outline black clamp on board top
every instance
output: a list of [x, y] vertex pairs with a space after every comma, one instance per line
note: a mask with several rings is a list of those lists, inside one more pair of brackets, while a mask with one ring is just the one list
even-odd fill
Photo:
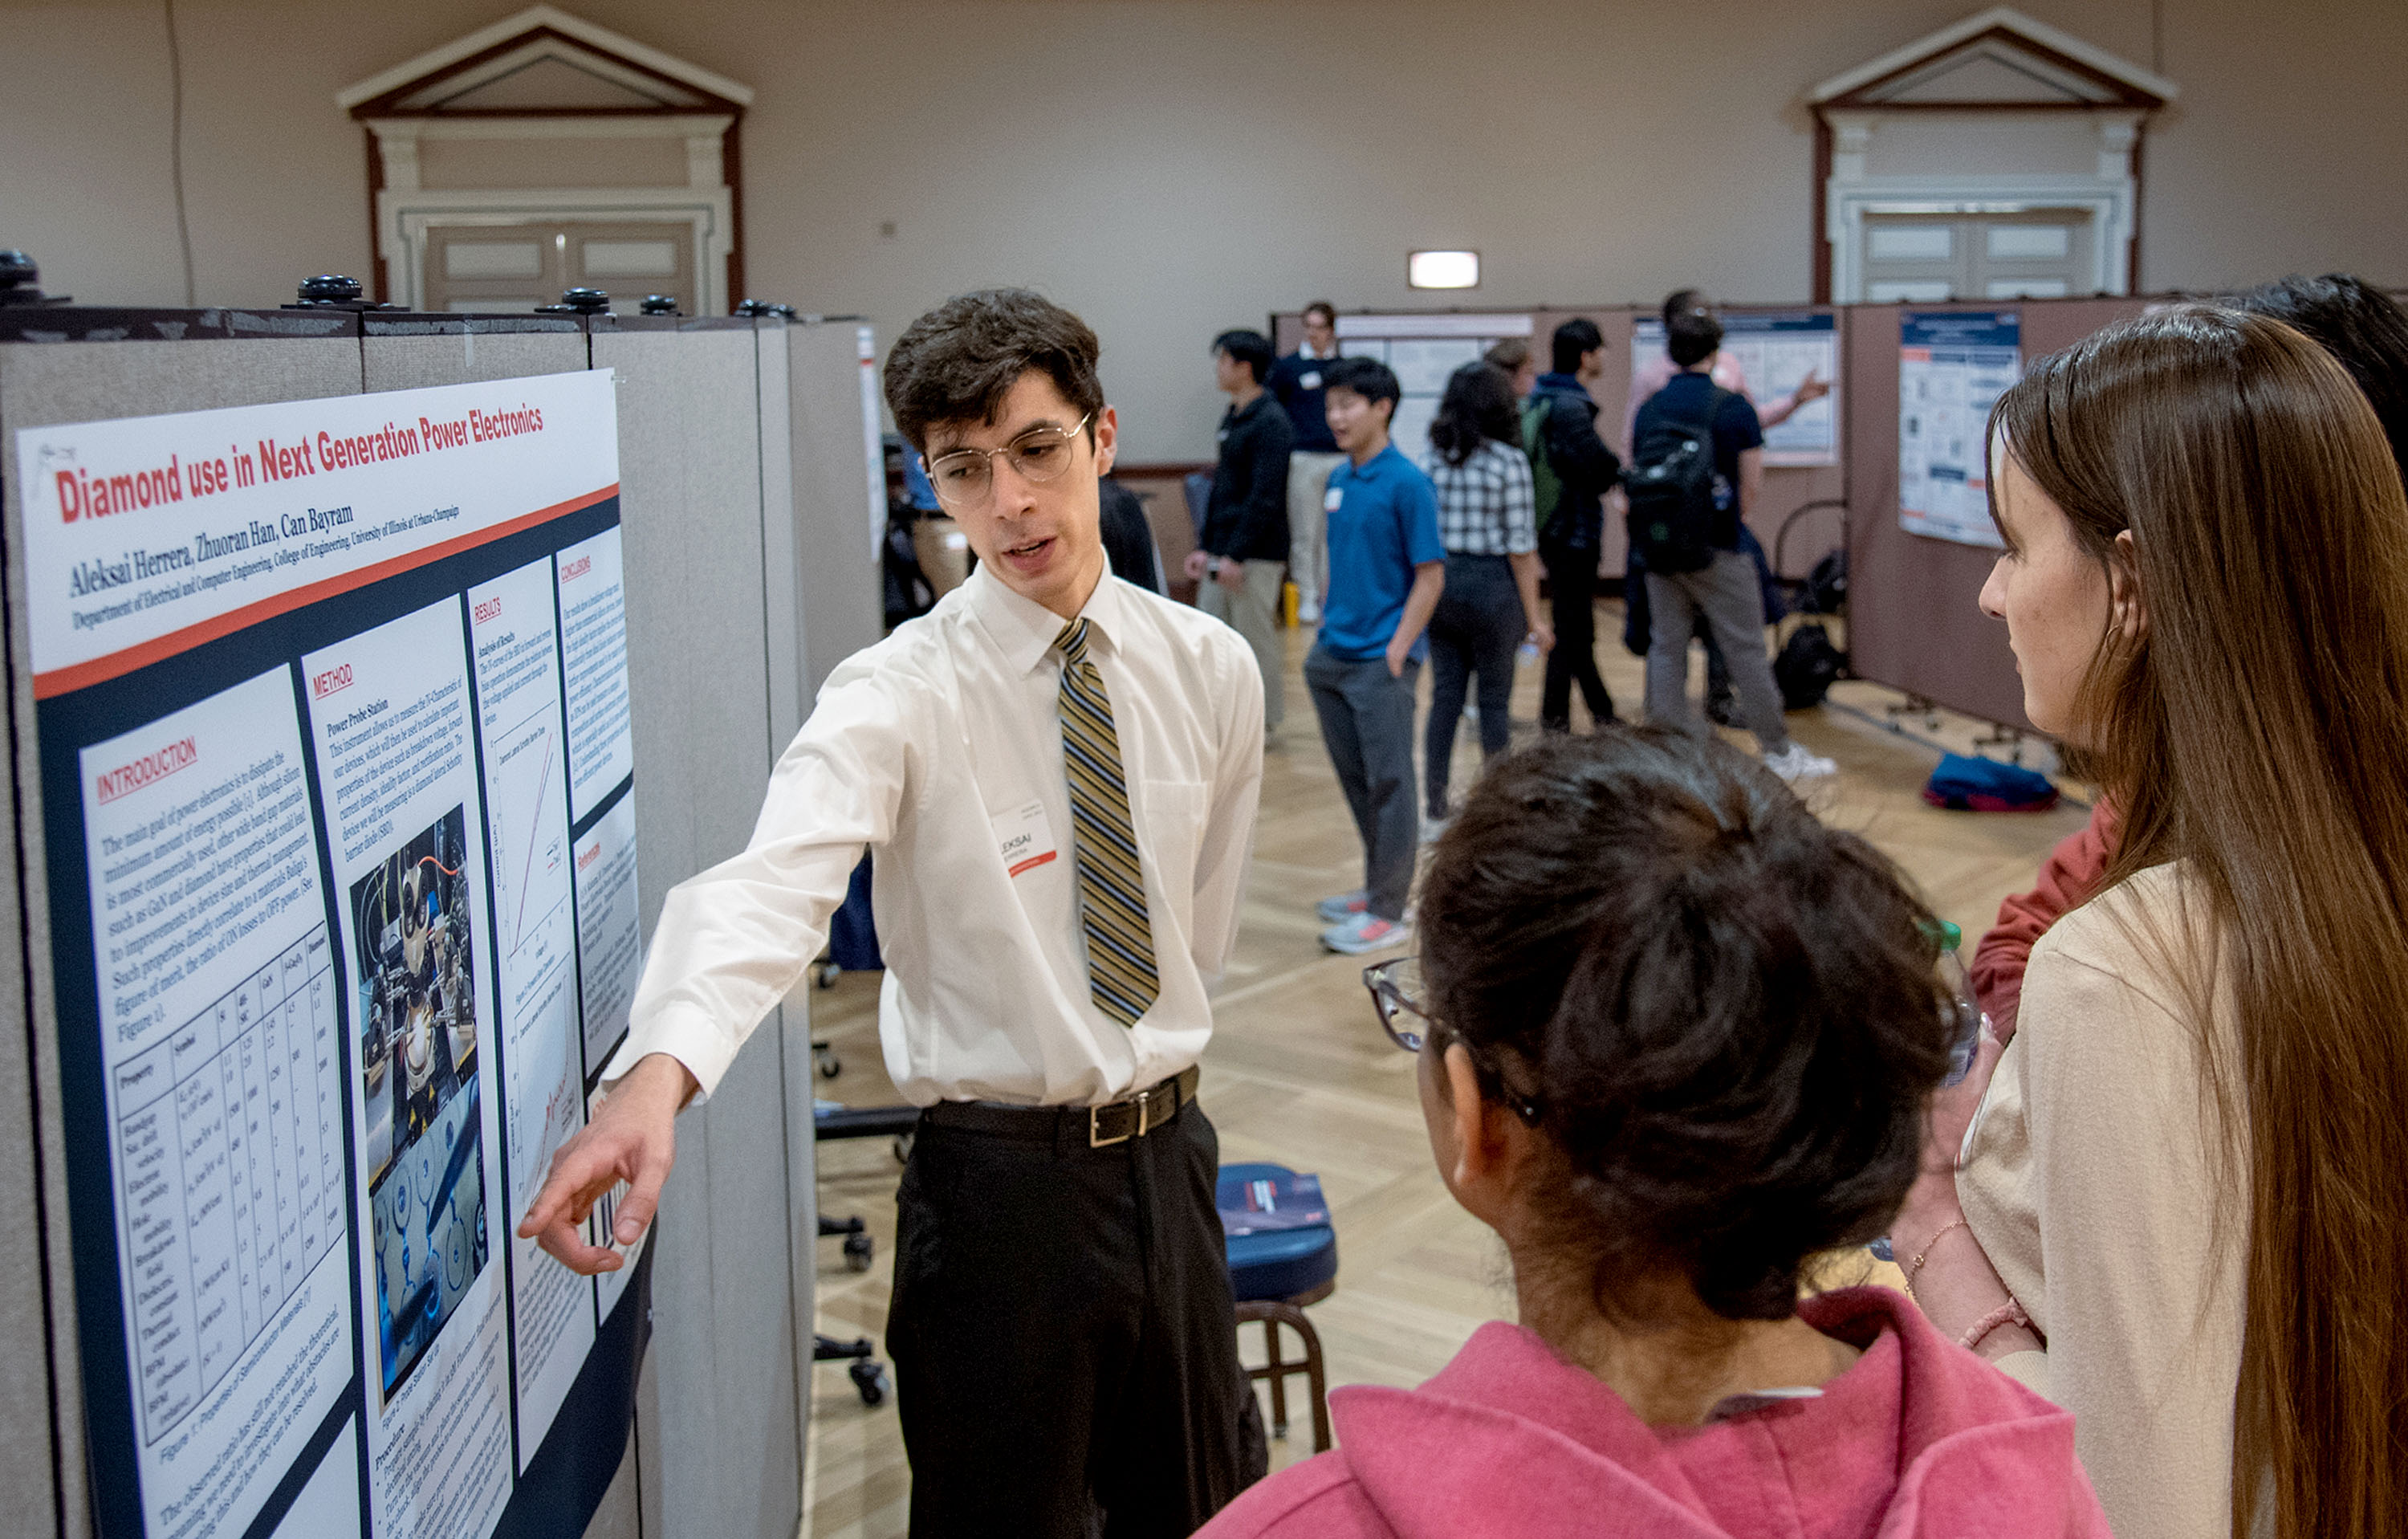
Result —
[[640, 314], [651, 316], [676, 316], [681, 314], [678, 296], [658, 294], [645, 295], [639, 304]]
[[341, 274], [321, 274], [305, 279], [299, 286], [297, 302], [280, 307], [287, 309], [341, 309], [360, 312], [397, 310], [405, 307], [365, 298], [363, 287], [357, 280]]
[[610, 313], [609, 296], [605, 290], [588, 287], [571, 287], [565, 291], [559, 303], [536, 307], [536, 314], [595, 316]]
[[0, 307], [62, 306], [70, 303], [70, 295], [45, 295], [38, 287], [39, 270], [33, 259], [21, 249], [0, 249]]
[[800, 314], [794, 305], [748, 299], [735, 306], [732, 312], [735, 316], [755, 318], [777, 317], [792, 323], [816, 323], [822, 318], [815, 314], [810, 315]]

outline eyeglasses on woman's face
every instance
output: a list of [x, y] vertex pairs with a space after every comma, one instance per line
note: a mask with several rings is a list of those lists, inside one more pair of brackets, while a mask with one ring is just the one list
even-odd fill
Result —
[[1091, 412], [1067, 430], [1050, 425], [1030, 428], [998, 449], [987, 450], [966, 448], [941, 454], [924, 466], [939, 502], [955, 509], [971, 510], [984, 505], [994, 489], [994, 458], [1004, 455], [1022, 478], [1036, 484], [1054, 481], [1067, 471], [1074, 459], [1074, 442], [1094, 416]]
[[[1448, 1032], [1427, 1010], [1419, 956], [1405, 956], [1367, 967], [1361, 974], [1385, 1033], [1399, 1049], [1418, 1054], [1427, 1043], [1442, 1047]], [[1544, 1115], [1539, 1100], [1516, 1091], [1469, 1043], [1464, 1043], [1484, 1082], [1527, 1126], [1538, 1128]]]

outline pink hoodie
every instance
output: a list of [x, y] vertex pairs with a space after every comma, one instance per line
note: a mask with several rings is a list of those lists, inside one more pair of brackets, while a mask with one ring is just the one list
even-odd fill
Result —
[[1862, 1358], [1814, 1398], [1778, 1403], [1694, 1430], [1651, 1430], [1594, 1375], [1558, 1360], [1533, 1332], [1498, 1321], [1482, 1328], [1440, 1374], [1415, 1391], [1358, 1386], [1331, 1396], [1340, 1446], [1251, 1488], [1205, 1528], [1198, 1539], [1453, 1539], [1487, 1534], [1545, 1539], [1627, 1532], [1669, 1539], [2109, 1539], [2106, 1520], [2074, 1454], [2072, 1418], [1939, 1334], [1906, 1298], [1865, 1287], [1818, 1296], [1800, 1308], [1810, 1324], [1864, 1349]]

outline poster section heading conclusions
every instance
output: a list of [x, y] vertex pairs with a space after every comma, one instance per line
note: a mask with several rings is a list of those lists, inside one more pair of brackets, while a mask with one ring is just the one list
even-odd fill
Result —
[[1988, 512], [1986, 428], [1991, 407], [2021, 374], [2020, 311], [1904, 312], [1900, 318], [1899, 496], [1901, 526], [1909, 533], [1995, 550], [2003, 546]]
[[35, 694], [43, 699], [116, 676], [249, 626], [615, 496], [616, 424], [611, 372], [595, 370], [481, 383], [24, 429], [17, 435], [29, 568], [28, 604]]

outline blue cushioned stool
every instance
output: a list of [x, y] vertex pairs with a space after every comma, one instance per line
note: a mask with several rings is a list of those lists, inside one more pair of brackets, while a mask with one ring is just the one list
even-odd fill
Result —
[[[1226, 1244], [1238, 1323], [1260, 1322], [1265, 1330], [1267, 1365], [1244, 1370], [1250, 1380], [1268, 1380], [1274, 1436], [1284, 1438], [1287, 1429], [1285, 1378], [1299, 1372], [1307, 1375], [1316, 1453], [1331, 1447], [1324, 1360], [1318, 1335], [1302, 1307], [1327, 1298], [1334, 1290], [1338, 1261], [1335, 1230], [1325, 1222], [1226, 1236]], [[1268, 1181], [1284, 1191], [1296, 1183], [1296, 1172], [1276, 1165], [1243, 1163], [1222, 1166], [1218, 1177], [1215, 1205], [1233, 1215], [1246, 1212], [1248, 1187]], [[1283, 1358], [1280, 1326], [1295, 1329], [1305, 1352], [1300, 1362]]]

